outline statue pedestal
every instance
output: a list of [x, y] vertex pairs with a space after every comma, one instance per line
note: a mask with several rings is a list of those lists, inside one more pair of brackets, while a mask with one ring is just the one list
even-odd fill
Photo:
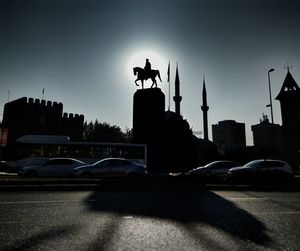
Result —
[[157, 88], [151, 88], [145, 89], [137, 90], [134, 95], [133, 106], [133, 139], [135, 143], [150, 143], [156, 140], [160, 136], [163, 129], [164, 120], [165, 104], [165, 97], [161, 89]]
[[134, 95], [133, 104], [133, 141], [136, 143], [140, 143], [147, 144], [148, 150], [148, 165], [150, 168], [156, 164], [159, 160], [160, 156], [160, 151], [164, 127], [165, 100], [165, 96], [162, 91], [158, 88], [151, 88], [145, 89], [137, 90]]

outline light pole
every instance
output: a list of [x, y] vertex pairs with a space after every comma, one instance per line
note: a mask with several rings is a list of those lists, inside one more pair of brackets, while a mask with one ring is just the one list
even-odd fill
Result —
[[270, 76], [270, 72], [273, 72], [274, 70], [272, 67], [268, 72], [268, 78], [269, 92], [270, 104], [267, 105], [267, 107], [270, 107], [271, 111], [271, 120], [272, 124], [274, 124], [273, 113], [272, 101], [271, 90]]

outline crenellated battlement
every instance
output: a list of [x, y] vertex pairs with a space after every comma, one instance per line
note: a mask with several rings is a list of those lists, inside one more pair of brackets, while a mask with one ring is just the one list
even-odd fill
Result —
[[17, 102], [22, 102], [24, 104], [33, 104], [42, 106], [58, 108], [63, 107], [63, 104], [61, 102], [51, 101], [47, 101], [42, 99], [42, 100], [35, 98], [37, 99], [24, 97], [13, 101], [11, 102], [19, 103]]
[[58, 108], [63, 107], [63, 104], [61, 102], [41, 100], [36, 98], [37, 99], [31, 98], [23, 97], [6, 103], [6, 105], [24, 105], [29, 104], [33, 105], [38, 105], [42, 107], [49, 107]]
[[13, 142], [17, 137], [28, 134], [66, 135], [74, 139], [79, 140], [82, 138], [84, 116], [82, 115], [70, 113], [63, 113], [63, 104], [60, 102], [37, 99], [32, 98], [22, 97], [5, 104], [2, 123], [5, 127], [10, 128], [9, 142]]
[[82, 120], [84, 119], [84, 115], [80, 114], [67, 113], [63, 113], [63, 119], [77, 119], [75, 120], [79, 119]]

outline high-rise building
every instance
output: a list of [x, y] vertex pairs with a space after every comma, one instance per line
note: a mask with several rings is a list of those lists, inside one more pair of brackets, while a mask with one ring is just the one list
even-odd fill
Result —
[[278, 124], [274, 124], [270, 123], [268, 117], [264, 114], [262, 119], [261, 119], [259, 124], [253, 125], [251, 127], [253, 134], [253, 140], [254, 146], [257, 151], [265, 153], [269, 155], [264, 157], [267, 157], [273, 156], [275, 157], [282, 152], [283, 148], [282, 129], [280, 125]]
[[223, 154], [230, 153], [239, 150], [244, 149], [246, 146], [245, 123], [240, 123], [233, 120], [226, 120], [218, 122], [218, 124], [212, 125], [212, 131], [213, 141], [217, 147], [220, 153]]

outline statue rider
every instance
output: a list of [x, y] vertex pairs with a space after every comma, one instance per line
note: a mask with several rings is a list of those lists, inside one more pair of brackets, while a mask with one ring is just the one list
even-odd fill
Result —
[[149, 59], [146, 59], [145, 67], [144, 68], [146, 77], [147, 76], [149, 76], [151, 71], [151, 62], [150, 64]]

